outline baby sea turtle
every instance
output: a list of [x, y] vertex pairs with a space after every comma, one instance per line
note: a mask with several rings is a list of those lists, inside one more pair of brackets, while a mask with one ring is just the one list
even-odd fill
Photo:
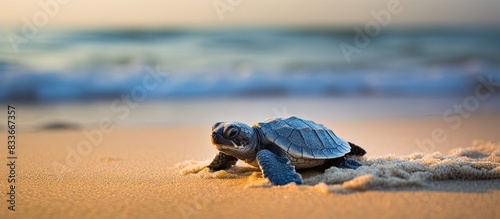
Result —
[[220, 151], [208, 166], [213, 171], [223, 170], [231, 167], [239, 159], [253, 166], [260, 167], [265, 177], [269, 179], [274, 185], [284, 185], [290, 183], [302, 184], [302, 177], [294, 170], [317, 167], [328, 168], [332, 166], [355, 169], [361, 166], [359, 162], [344, 156], [363, 156], [366, 152], [361, 147], [337, 137], [331, 130], [320, 124], [295, 117], [287, 118], [273, 118], [256, 124], [252, 126], [237, 122], [218, 122], [212, 128], [211, 139], [216, 148]]

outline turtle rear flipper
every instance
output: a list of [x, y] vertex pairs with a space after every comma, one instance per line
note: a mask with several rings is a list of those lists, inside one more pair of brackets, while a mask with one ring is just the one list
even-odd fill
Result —
[[318, 170], [323, 171], [333, 166], [340, 168], [347, 169], [356, 169], [362, 166], [359, 162], [353, 159], [344, 157], [340, 157], [338, 158], [330, 159], [325, 161], [325, 163], [317, 168]]
[[338, 165], [337, 167], [347, 169], [356, 169], [362, 166], [359, 162], [353, 159], [348, 158], [344, 158]]
[[348, 142], [351, 148], [351, 151], [345, 155], [350, 156], [362, 156], [366, 154], [366, 151], [364, 149], [357, 145], [353, 143], [349, 142]]
[[293, 182], [297, 184], [302, 184], [302, 179], [300, 175], [296, 172], [294, 167], [289, 164], [289, 159], [283, 156], [279, 156], [268, 150], [264, 149], [257, 152], [257, 160], [260, 167], [265, 177], [269, 179], [273, 185], [285, 185]]

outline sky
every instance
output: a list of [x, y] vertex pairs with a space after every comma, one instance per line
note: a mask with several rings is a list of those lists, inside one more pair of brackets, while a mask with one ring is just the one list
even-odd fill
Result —
[[391, 26], [477, 26], [500, 27], [500, 1], [490, 0], [374, 0], [367, 1], [325, 0], [154, 0], [39, 0], [0, 0], [0, 27], [18, 29], [30, 22], [43, 27], [64, 28], [162, 27], [205, 27], [252, 26], [339, 26], [362, 25], [374, 19], [370, 11], [378, 12], [389, 9], [388, 4], [399, 4], [400, 13], [391, 14]]

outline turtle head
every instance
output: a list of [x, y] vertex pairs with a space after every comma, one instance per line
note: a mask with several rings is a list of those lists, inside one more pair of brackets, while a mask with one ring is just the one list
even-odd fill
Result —
[[212, 142], [217, 149], [223, 153], [237, 158], [243, 160], [253, 160], [256, 155], [256, 148], [258, 141], [256, 134], [253, 129], [249, 126], [243, 123], [235, 122], [219, 122], [212, 126], [212, 133], [211, 138]]

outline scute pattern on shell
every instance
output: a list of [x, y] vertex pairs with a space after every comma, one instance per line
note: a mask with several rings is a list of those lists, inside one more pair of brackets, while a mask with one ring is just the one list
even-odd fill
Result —
[[290, 117], [288, 118], [274, 118], [255, 124], [254, 127], [259, 127], [268, 141], [272, 142], [285, 151], [290, 156], [302, 159], [330, 159], [343, 156], [350, 151], [350, 145], [344, 140], [338, 137], [329, 129], [322, 125], [309, 120], [305, 120], [295, 117]]

